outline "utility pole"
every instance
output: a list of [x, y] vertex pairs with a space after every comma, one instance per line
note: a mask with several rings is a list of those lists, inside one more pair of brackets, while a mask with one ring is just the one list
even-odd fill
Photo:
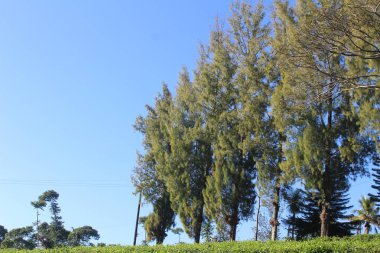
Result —
[[133, 245], [134, 246], [136, 245], [137, 235], [138, 227], [139, 217], [141, 202], [142, 195], [140, 190], [139, 195], [139, 201], [138, 203], [137, 214], [135, 228], [134, 238]]

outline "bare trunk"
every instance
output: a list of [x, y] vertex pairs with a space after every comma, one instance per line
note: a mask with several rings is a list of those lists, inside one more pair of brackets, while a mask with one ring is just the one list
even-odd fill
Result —
[[39, 211], [37, 207], [36, 218], [36, 232], [37, 242], [37, 246], [41, 245], [40, 244], [40, 239], [41, 239], [39, 235], [39, 230], [38, 232], [39, 228]]
[[195, 225], [194, 228], [194, 239], [195, 243], [199, 243], [200, 241], [201, 232], [203, 220], [203, 204], [201, 210], [198, 214], [197, 220]]
[[157, 236], [156, 239], [156, 245], [160, 245], [163, 244], [164, 238], [163, 236]]
[[236, 239], [236, 234], [238, 222], [238, 206], [236, 205], [235, 204], [234, 208], [230, 223], [229, 240], [231, 241], [235, 241]]
[[326, 140], [326, 150], [325, 169], [322, 175], [322, 194], [323, 192], [322, 201], [322, 208], [320, 216], [321, 226], [321, 237], [327, 237], [329, 234], [329, 205], [331, 190], [330, 171], [332, 168], [332, 153], [331, 155], [333, 138], [332, 135], [332, 129], [333, 107], [333, 101], [331, 96], [329, 99], [329, 104], [327, 128], [327, 136], [325, 136]]
[[292, 232], [292, 237], [291, 235], [292, 240], [294, 240], [295, 230], [295, 223], [296, 215], [297, 214], [293, 213], [293, 217]]
[[[204, 221], [203, 213], [204, 211], [204, 198], [202, 193], [201, 197], [202, 201], [202, 205], [200, 209], [200, 211], [197, 216], [197, 221], [195, 226], [194, 227], [194, 242], [198, 244], [199, 242], [200, 244], [200, 239], [201, 235], [202, 225]], [[210, 169], [212, 166], [212, 162], [211, 155], [209, 155], [210, 159], [208, 159], [208, 162], [204, 168], [204, 172], [203, 183], [202, 181], [203, 186], [202, 189], [205, 189], [206, 187], [206, 180], [208, 177], [210, 173]], [[211, 145], [207, 145], [207, 149], [206, 154], [211, 154], [212, 153], [211, 149]]]
[[328, 204], [326, 203], [325, 202], [322, 206], [322, 211], [320, 216], [321, 222], [321, 237], [325, 237], [328, 236], [329, 226], [329, 221]]
[[279, 222], [278, 221], [279, 206], [280, 192], [279, 179], [277, 176], [276, 183], [275, 194], [273, 204], [274, 209], [272, 218], [270, 224], [271, 222], [271, 240], [274, 241], [277, 239], [278, 229]]
[[139, 195], [139, 199], [137, 213], [136, 221], [135, 226], [134, 240], [133, 243], [134, 247], [136, 244], [137, 237], [138, 225], [139, 217], [141, 202], [142, 195], [140, 191]]
[[361, 225], [363, 224], [359, 223], [357, 230], [357, 235], [360, 235], [361, 233]]
[[369, 234], [370, 227], [370, 223], [368, 222], [366, 222], [364, 228], [364, 233], [365, 235]]
[[261, 202], [261, 198], [259, 195], [258, 200], [258, 208], [256, 218], [256, 226], [255, 237], [255, 241], [259, 240], [258, 239], [258, 234], [259, 218], [260, 210]]
[[290, 238], [291, 231], [291, 227], [292, 226], [288, 225], [287, 232], [287, 238]]

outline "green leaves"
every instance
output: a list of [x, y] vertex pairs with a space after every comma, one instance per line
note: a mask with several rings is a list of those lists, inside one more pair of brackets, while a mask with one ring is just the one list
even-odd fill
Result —
[[159, 244], [163, 243], [168, 231], [173, 224], [175, 215], [171, 206], [170, 199], [170, 195], [168, 191], [168, 187], [165, 182], [166, 175], [170, 175], [170, 163], [173, 150], [170, 141], [170, 125], [171, 119], [170, 114], [172, 110], [172, 97], [170, 92], [165, 84], [163, 84], [162, 93], [157, 96], [154, 107], [146, 106], [148, 113], [146, 117], [138, 117], [136, 120], [135, 129], [141, 132], [144, 136], [144, 147], [145, 151], [144, 155], [137, 154], [137, 163], [132, 180], [137, 192], [141, 192], [146, 201], [153, 205], [153, 211], [144, 222], [144, 228], [147, 233], [149, 240], [155, 240]]
[[68, 242], [70, 246], [90, 246], [90, 240], [93, 239], [98, 240], [100, 237], [97, 230], [94, 229], [90, 226], [84, 226], [83, 227], [75, 228], [73, 231], [72, 230], [68, 236]]
[[[202, 45], [196, 71], [191, 76], [185, 68], [180, 72], [176, 96], [172, 96], [166, 84], [152, 107], [147, 105], [147, 115], [136, 119], [135, 128], [144, 135], [144, 153], [139, 155], [134, 180], [136, 190], [142, 192], [146, 200], [156, 206], [164, 195], [170, 199], [167, 209], [177, 213], [187, 234], [198, 242], [202, 225], [205, 220], [213, 220], [223, 236], [228, 234], [230, 240], [235, 240], [237, 224], [252, 216], [256, 195], [255, 188], [257, 184], [266, 191], [260, 193], [271, 197], [273, 206], [272, 229], [272, 239], [276, 238], [281, 190], [288, 184], [298, 180], [319, 199], [314, 203], [316, 216], [320, 217], [321, 235], [329, 235], [329, 222], [343, 219], [346, 201], [334, 195], [334, 191], [345, 192], [349, 189], [349, 180], [368, 173], [366, 167], [369, 158], [375, 155], [375, 144], [379, 144], [379, 101], [378, 86], [379, 79], [378, 34], [379, 15], [373, 1], [359, 1], [358, 5], [348, 1], [325, 1], [299, 0], [294, 8], [286, 1], [275, 1], [273, 36], [270, 25], [263, 23], [264, 9], [261, 3], [254, 7], [246, 1], [232, 3], [228, 29], [224, 29], [217, 20], [208, 45]], [[158, 224], [158, 218], [152, 213], [151, 224]]]
[[5, 248], [26, 249], [34, 249], [36, 245], [35, 246], [35, 242], [33, 232], [33, 227], [31, 226], [27, 226], [29, 227], [25, 227], [13, 229], [6, 233], [5, 236], [4, 240], [2, 242], [1, 246]]
[[[366, 236], [358, 236], [342, 238], [321, 238], [297, 242], [293, 241], [263, 242], [252, 242], [254, 241], [238, 242], [208, 243], [204, 244], [181, 244], [173, 246], [166, 246], [162, 245], [156, 246], [136, 246], [138, 247], [127, 246], [86, 247], [63, 248], [48, 250], [36, 250], [32, 251], [26, 250], [16, 251], [20, 253], [34, 252], [45, 253], [109, 253], [117, 252], [121, 253], [132, 252], [171, 253], [177, 253], [181, 252], [192, 253], [207, 253], [211, 252], [226, 253], [234, 252], [238, 253], [242, 252], [263, 253], [280, 253], [284, 252], [289, 253], [322, 253], [329, 252], [333, 253], [344, 252], [349, 252], [354, 253], [358, 252], [377, 253], [379, 248], [380, 240], [379, 235], [368, 235]], [[7, 253], [15, 252], [14, 250], [2, 249], [2, 252]]]
[[365, 227], [364, 234], [368, 234], [371, 226], [372, 225], [380, 226], [380, 207], [376, 207], [376, 203], [373, 200], [373, 199], [362, 196], [362, 197], [359, 201], [361, 209], [356, 211], [358, 215], [351, 218], [354, 221], [359, 221], [365, 223], [364, 226]]

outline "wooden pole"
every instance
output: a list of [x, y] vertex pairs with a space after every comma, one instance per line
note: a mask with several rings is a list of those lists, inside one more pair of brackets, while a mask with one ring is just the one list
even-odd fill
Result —
[[135, 247], [137, 238], [138, 225], [139, 217], [141, 202], [142, 195], [140, 191], [139, 195], [139, 199], [137, 211], [137, 215], [136, 219], [135, 228], [134, 239], [133, 244]]

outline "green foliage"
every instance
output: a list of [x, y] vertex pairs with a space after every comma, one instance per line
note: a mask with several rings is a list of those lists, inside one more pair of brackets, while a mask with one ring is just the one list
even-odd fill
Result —
[[35, 209], [39, 210], [43, 210], [44, 207], [46, 207], [46, 201], [42, 199], [37, 200], [39, 201], [35, 201], [31, 202], [31, 204]]
[[8, 231], [4, 226], [0, 225], [0, 246], [3, 240], [4, 240], [5, 236]]
[[267, 50], [269, 42], [269, 27], [263, 24], [263, 6], [259, 4], [255, 8], [247, 2], [235, 2], [232, 6], [232, 15], [229, 21], [231, 29], [227, 32], [217, 26], [211, 37], [210, 44], [198, 69], [197, 76], [195, 83], [203, 95], [200, 100], [206, 116], [206, 126], [212, 139], [212, 149], [214, 153], [213, 170], [207, 181], [207, 185], [204, 194], [206, 211], [209, 216], [215, 220], [219, 231], [225, 226], [228, 230], [230, 240], [235, 240], [236, 234], [236, 228], [240, 221], [252, 217], [255, 198], [254, 184], [257, 174], [257, 161], [261, 154], [263, 145], [262, 130], [266, 128], [270, 86], [267, 67], [270, 60]]
[[375, 194], [369, 194], [369, 197], [376, 203], [379, 208], [380, 206], [380, 158], [377, 158], [373, 165], [376, 166], [372, 169], [374, 173], [372, 174], [374, 183], [375, 184], [370, 186], [377, 191]]
[[5, 236], [4, 240], [2, 241], [1, 246], [4, 248], [27, 249], [34, 249], [36, 245], [35, 244], [35, 240], [33, 232], [33, 227], [31, 226], [27, 226], [29, 227], [18, 228], [10, 230]]
[[[290, 225], [290, 238], [298, 240], [308, 238], [317, 237], [320, 235], [321, 223], [320, 216], [321, 208], [318, 204], [319, 200], [320, 200], [317, 192], [307, 192], [301, 191], [300, 195], [296, 196], [297, 205], [293, 205], [293, 213], [285, 221], [286, 224]], [[344, 189], [336, 189], [332, 195], [329, 201], [330, 204], [328, 208], [329, 229], [328, 236], [336, 236], [338, 237], [349, 236], [354, 228], [353, 223], [349, 221], [350, 215], [346, 214], [348, 209], [352, 208], [352, 206], [348, 206], [349, 199]], [[297, 198], [301, 197], [301, 199]]]
[[357, 210], [356, 209], [357, 216], [353, 216], [351, 219], [355, 221], [359, 221], [364, 223], [364, 234], [368, 234], [372, 225], [380, 226], [380, 207], [376, 207], [374, 202], [373, 199], [369, 198], [363, 196], [359, 201], [361, 209]]
[[214, 228], [214, 226], [211, 220], [209, 219], [207, 219], [203, 222], [202, 227], [201, 235], [204, 240], [204, 242], [211, 242], [213, 238]]
[[174, 213], [170, 207], [170, 201], [168, 195], [164, 195], [154, 204], [153, 208], [153, 212], [146, 217], [144, 224], [144, 228], [146, 232], [147, 237], [147, 241], [155, 240], [157, 244], [162, 244], [164, 240], [167, 235], [167, 231], [174, 225]]
[[177, 96], [174, 101], [173, 109], [171, 112], [171, 120], [169, 129], [170, 135], [170, 144], [172, 148], [169, 171], [165, 177], [165, 181], [169, 191], [173, 209], [177, 212], [185, 230], [188, 235], [193, 238], [196, 243], [199, 243], [202, 224], [204, 220], [204, 201], [203, 192], [206, 186], [206, 179], [211, 173], [212, 156], [210, 139], [204, 126], [205, 121], [197, 100], [197, 93], [186, 69], [180, 73], [177, 91]]
[[[327, 236], [329, 226], [328, 209], [335, 184], [334, 180], [339, 176], [339, 181], [345, 183], [350, 177], [355, 178], [366, 173], [367, 160], [375, 152], [373, 143], [361, 135], [360, 130], [361, 121], [355, 109], [358, 106], [353, 96], [345, 91], [346, 84], [342, 79], [334, 78], [330, 75], [341, 76], [349, 73], [343, 57], [310, 45], [310, 37], [300, 34], [299, 31], [314, 29], [316, 14], [328, 10], [335, 11], [330, 1], [298, 1], [295, 8], [290, 8], [287, 3], [276, 2], [275, 39], [273, 45], [278, 54], [278, 65], [282, 79], [280, 85], [276, 87], [272, 101], [273, 113], [276, 125], [286, 138], [284, 149], [286, 160], [281, 163], [281, 168], [288, 174], [293, 176], [295, 174], [303, 180], [307, 189], [312, 189], [318, 192], [321, 208], [321, 236]], [[330, 40], [340, 39], [331, 36]]]
[[[188, 253], [207, 253], [211, 252], [225, 253], [232, 252], [271, 253], [324, 253], [328, 252], [333, 253], [344, 252], [357, 253], [355, 252], [378, 253], [380, 242], [380, 237], [377, 235], [369, 235], [365, 236], [360, 236], [341, 238], [320, 238], [311, 240], [299, 241], [255, 242], [251, 241], [241, 242], [206, 243], [207, 244], [180, 244], [173, 246], [139, 246], [135, 247], [131, 246], [117, 246], [95, 247], [67, 247], [48, 250], [16, 251], [19, 253], [75, 253], [121, 253], [134, 252], [167, 253], [177, 253], [181, 252]], [[3, 249], [2, 253], [16, 253], [14, 250]]]
[[171, 232], [177, 235], [178, 235], [179, 238], [178, 243], [181, 243], [180, 236], [184, 231], [182, 228], [176, 227], [178, 228], [175, 228], [171, 229]]
[[72, 231], [70, 233], [68, 236], [68, 242], [70, 246], [88, 246], [92, 245], [90, 242], [91, 239], [98, 240], [100, 237], [97, 230], [94, 229], [90, 226], [84, 226], [82, 227], [76, 228]]
[[173, 209], [171, 208], [170, 195], [164, 180], [170, 169], [169, 163], [172, 151], [168, 129], [168, 125], [170, 122], [170, 117], [169, 113], [172, 108], [172, 97], [166, 85], [163, 85], [162, 92], [156, 99], [155, 107], [146, 106], [148, 113], [145, 118], [139, 116], [136, 120], [135, 129], [144, 135], [144, 145], [145, 155], [138, 154], [137, 163], [132, 180], [137, 192], [141, 192], [146, 201], [153, 205], [153, 213], [149, 214], [144, 222], [144, 228], [146, 232], [148, 241], [155, 240], [157, 244], [162, 244], [167, 234], [166, 232], [174, 225], [174, 219], [175, 215]]
[[64, 227], [62, 219], [60, 215], [61, 210], [58, 204], [59, 195], [56, 191], [52, 190], [48, 190], [43, 193], [39, 198], [38, 202], [32, 202], [32, 205], [43, 207], [47, 202], [50, 205], [49, 209], [51, 213], [51, 218], [52, 220], [50, 224], [42, 223], [38, 228], [38, 238], [42, 244], [45, 248], [49, 248], [58, 246], [62, 246], [66, 244], [69, 233]]
[[206, 229], [206, 241], [210, 239], [212, 221], [217, 225], [217, 240], [235, 240], [237, 227], [240, 222], [253, 216], [257, 187], [261, 187], [263, 198], [270, 199], [272, 240], [276, 240], [281, 193], [288, 183], [298, 180], [305, 186], [305, 191], [314, 195], [309, 198], [310, 209], [291, 204], [292, 238], [296, 229], [297, 213], [301, 212], [306, 221], [300, 225], [312, 230], [301, 232], [302, 228], [297, 228], [298, 237], [312, 237], [319, 232], [321, 236], [350, 234], [350, 226], [340, 221], [348, 217], [343, 213], [348, 207], [346, 193], [350, 186], [349, 181], [368, 174], [367, 163], [375, 154], [380, 129], [379, 62], [379, 9], [374, 0], [359, 0], [357, 5], [351, 1], [297, 0], [294, 8], [286, 1], [277, 0], [275, 4], [273, 38], [271, 39], [270, 25], [263, 24], [264, 9], [261, 3], [254, 8], [246, 1], [235, 1], [231, 7], [232, 13], [227, 31], [217, 20], [215, 29], [211, 32], [209, 45], [202, 45], [197, 67], [192, 81], [186, 68], [180, 74], [175, 98], [165, 84], [153, 106], [147, 106], [147, 115], [136, 119], [135, 129], [144, 135], [144, 154], [138, 154], [133, 180], [137, 192], [141, 192], [145, 200], [153, 205], [153, 211], [143, 223], [149, 240], [154, 239], [161, 244], [174, 221], [174, 214], [177, 213], [187, 234], [198, 243], [202, 232], [202, 227]]

